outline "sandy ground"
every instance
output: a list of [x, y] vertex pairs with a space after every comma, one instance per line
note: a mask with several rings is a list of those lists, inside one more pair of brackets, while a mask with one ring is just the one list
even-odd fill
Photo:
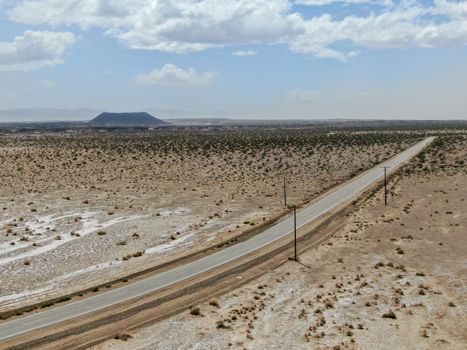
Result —
[[466, 240], [467, 214], [465, 201], [467, 197], [467, 138], [461, 137], [439, 141], [405, 168], [404, 175], [393, 178], [388, 207], [384, 207], [380, 192], [349, 216], [346, 226], [326, 243], [300, 255], [301, 263], [288, 262], [276, 270], [268, 272], [257, 280], [222, 297], [193, 307], [199, 309], [199, 314], [189, 311], [148, 327], [121, 336], [124, 340], [112, 340], [95, 347], [94, 350], [115, 349], [396, 349], [465, 349], [467, 345], [467, 247]]
[[282, 186], [283, 175], [287, 174], [289, 203], [305, 203], [329, 188], [397, 153], [424, 135], [418, 134], [387, 132], [382, 133], [362, 132], [328, 133], [317, 130], [178, 131], [145, 133], [85, 133], [81, 135], [49, 134], [0, 135], [0, 268], [0, 312], [93, 286], [163, 262], [217, 243], [283, 213]]

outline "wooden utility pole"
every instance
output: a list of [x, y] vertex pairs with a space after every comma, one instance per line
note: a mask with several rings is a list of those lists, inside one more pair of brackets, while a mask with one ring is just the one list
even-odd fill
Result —
[[293, 208], [294, 216], [294, 260], [297, 261], [298, 261], [297, 254], [297, 231], [296, 226], [297, 228], [296, 221], [296, 207], [294, 204]]
[[387, 169], [390, 167], [385, 166], [383, 167], [384, 171], [384, 201], [386, 207], [387, 205]]
[[287, 199], [286, 182], [286, 178], [284, 174], [283, 184], [283, 188], [284, 200], [284, 206], [287, 207]]

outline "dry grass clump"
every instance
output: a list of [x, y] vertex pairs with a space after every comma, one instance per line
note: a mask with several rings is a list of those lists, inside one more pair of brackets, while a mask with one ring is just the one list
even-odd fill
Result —
[[202, 316], [202, 314], [199, 307], [191, 307], [190, 310], [190, 314], [194, 316]]
[[381, 316], [384, 318], [396, 319], [397, 318], [394, 312], [391, 309], [389, 310]]
[[128, 340], [133, 338], [130, 334], [126, 333], [120, 333], [115, 336], [114, 337], [115, 340], [128, 341]]
[[122, 260], [125, 261], [130, 260], [130, 259], [139, 257], [143, 256], [144, 252], [145, 251], [138, 251], [138, 252], [131, 254], [129, 254], [123, 257]]
[[216, 300], [211, 300], [209, 303], [209, 305], [216, 307], [219, 307], [219, 302]]

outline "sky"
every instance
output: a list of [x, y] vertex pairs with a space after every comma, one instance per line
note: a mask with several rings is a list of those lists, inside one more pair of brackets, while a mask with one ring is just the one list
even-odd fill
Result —
[[[45, 109], [103, 111], [152, 111], [162, 117], [196, 116], [242, 118], [302, 118], [467, 119], [467, 1], [445, 0], [423, 1], [409, 0], [145, 0], [0, 0], [0, 110], [30, 109], [30, 114]], [[62, 118], [88, 118], [85, 112], [78, 112]], [[8, 113], [0, 113], [0, 121], [7, 121]]]

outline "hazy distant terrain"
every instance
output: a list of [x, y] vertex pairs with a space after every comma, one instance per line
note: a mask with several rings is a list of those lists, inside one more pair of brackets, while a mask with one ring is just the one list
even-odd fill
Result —
[[28, 109], [24, 109], [4, 110], [0, 110], [0, 123], [31, 122], [40, 122], [63, 121], [86, 121], [91, 119], [103, 111], [102, 110], [86, 109], [79, 109], [75, 110], [69, 109]]
[[[375, 119], [341, 119], [337, 118], [333, 119], [322, 119], [318, 116], [310, 116], [310, 118], [295, 118], [292, 116], [284, 116], [280, 118], [269, 118], [265, 117], [253, 119], [244, 119], [233, 116], [231, 117], [225, 117], [214, 115], [186, 111], [155, 109], [150, 108], [145, 111], [154, 116], [173, 125], [186, 126], [193, 126], [197, 125], [208, 126], [232, 126], [303, 125], [310, 125], [314, 126], [319, 125], [351, 127], [349, 126], [361, 127], [368, 126], [368, 127], [391, 126], [398, 127], [403, 126], [408, 127], [412, 126], [438, 127], [442, 125], [450, 126], [459, 125], [463, 126], [467, 125], [467, 121], [462, 119], [444, 120], [441, 118], [438, 120], [409, 120], [389, 119], [385, 120]], [[3, 124], [25, 123], [29, 125], [33, 125], [38, 123], [55, 124], [58, 122], [66, 127], [67, 122], [72, 122], [76, 126], [75, 122], [88, 122], [104, 111], [97, 109], [14, 109], [10, 110], [0, 110], [0, 130]]]
[[[282, 126], [291, 127], [313, 127], [326, 128], [330, 127], [347, 129], [352, 128], [407, 128], [411, 129], [418, 128], [453, 128], [458, 127], [463, 128], [467, 127], [467, 120], [384, 120], [370, 119], [366, 120], [352, 119], [296, 119], [292, 118], [274, 119], [248, 119], [201, 117], [187, 117], [183, 114], [179, 114], [177, 118], [167, 117], [163, 110], [158, 115], [156, 109], [152, 114], [173, 127], [234, 127], [238, 128], [261, 127], [278, 127]], [[26, 109], [22, 110], [0, 111], [0, 130], [16, 129], [41, 130], [53, 129], [58, 131], [68, 129], [80, 129], [92, 127], [129, 127], [128, 123], [121, 124], [117, 123], [90, 123], [94, 118], [103, 111], [91, 110], [60, 110], [56, 109], [44, 110], [33, 110]]]

